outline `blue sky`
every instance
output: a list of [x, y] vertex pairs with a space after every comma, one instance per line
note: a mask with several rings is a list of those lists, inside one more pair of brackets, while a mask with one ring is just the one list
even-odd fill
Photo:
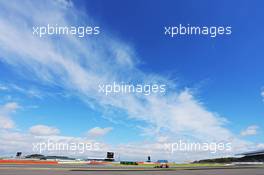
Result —
[[[260, 92], [263, 85], [263, 79], [261, 75], [263, 73], [262, 44], [264, 39], [262, 29], [264, 25], [262, 22], [263, 13], [261, 7], [264, 3], [260, 1], [253, 2], [245, 1], [238, 2], [223, 1], [216, 4], [209, 1], [169, 1], [163, 2], [141, 1], [125, 2], [121, 1], [107, 2], [99, 1], [95, 2], [91, 1], [86, 3], [84, 8], [94, 16], [99, 19], [106, 28], [111, 30], [117, 35], [134, 45], [137, 52], [143, 60], [143, 65], [139, 66], [145, 71], [154, 71], [164, 75], [169, 75], [179, 80], [179, 86], [198, 87], [198, 95], [210, 110], [219, 112], [237, 125], [237, 129], [241, 129], [251, 123], [258, 123], [261, 125], [262, 116], [264, 111], [261, 99]], [[175, 24], [180, 23], [184, 24], [207, 25], [231, 25], [233, 29], [233, 33], [231, 37], [225, 37], [213, 39], [202, 37], [185, 37], [178, 39], [165, 38], [161, 33], [161, 29], [164, 25]]]
[[[170, 75], [180, 81], [179, 86], [198, 87], [198, 94], [211, 110], [217, 111], [226, 116], [238, 124], [248, 124], [252, 121], [261, 124], [261, 120], [263, 113], [263, 108], [260, 93], [259, 93], [263, 84], [263, 79], [261, 75], [263, 73], [262, 44], [264, 39], [262, 30], [263, 26], [262, 20], [263, 14], [262, 10], [263, 2], [259, 1], [251, 2], [246, 0], [238, 2], [223, 1], [216, 4], [209, 1], [169, 1], [163, 2], [141, 1], [126, 2], [120, 1], [109, 2], [97, 1], [89, 1], [84, 5], [86, 10], [101, 21], [102, 25], [111, 30], [116, 35], [133, 44], [144, 63], [140, 67], [145, 71], [154, 71], [160, 74]], [[231, 37], [225, 37], [212, 39], [203, 37], [185, 37], [178, 39], [165, 38], [161, 33], [161, 29], [164, 25], [175, 24], [179, 23], [201, 25], [232, 25], [233, 33]], [[150, 4], [146, 9], [147, 4]]]
[[[55, 129], [53, 133], [43, 132], [43, 135], [52, 137], [57, 136], [86, 138], [96, 128], [100, 128], [95, 139], [122, 153], [123, 149], [118, 150], [120, 143], [124, 149], [130, 145], [151, 144], [156, 143], [159, 137], [166, 137], [169, 143], [181, 138], [205, 141], [232, 141], [236, 152], [252, 149], [262, 149], [264, 141], [263, 136], [264, 96], [261, 95], [264, 87], [263, 52], [264, 35], [262, 31], [264, 26], [263, 19], [264, 15], [262, 8], [264, 2], [244, 0], [239, 2], [225, 0], [214, 4], [208, 0], [198, 1], [158, 1], [154, 2], [149, 0], [123, 1], [119, 0], [109, 1], [48, 1], [42, 4], [31, 1], [19, 6], [13, 1], [0, 3], [0, 26], [4, 26], [0, 31], [0, 122], [0, 139], [1, 133], [18, 134], [26, 138], [39, 135], [42, 131], [34, 133], [32, 127], [40, 125]], [[98, 82], [110, 83], [114, 81], [120, 82], [129, 80], [143, 83], [148, 81], [165, 83], [170, 88], [164, 96], [148, 96], [139, 97], [135, 95], [105, 97], [96, 91]], [[68, 25], [99, 25], [102, 33], [98, 36], [84, 39], [63, 37], [55, 38], [37, 38], [32, 35], [32, 26], [46, 23]], [[164, 35], [164, 26], [172, 26], [180, 24], [188, 24], [200, 26], [232, 26], [232, 35], [213, 38], [202, 36], [183, 36], [176, 38], [169, 38]], [[12, 154], [15, 150], [2, 148], [0, 154]], [[149, 148], [157, 158], [161, 156], [154, 151]], [[8, 146], [12, 142], [7, 140], [4, 144]], [[244, 145], [243, 148], [236, 149], [237, 145]], [[174, 160], [174, 154], [167, 157]], [[196, 158], [187, 156], [187, 160]], [[27, 147], [20, 147], [30, 152]], [[30, 144], [28, 140], [21, 142]], [[131, 159], [136, 157], [126, 155]]]

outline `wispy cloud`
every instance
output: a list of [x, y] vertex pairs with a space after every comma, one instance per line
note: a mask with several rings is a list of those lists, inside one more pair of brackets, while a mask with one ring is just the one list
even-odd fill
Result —
[[98, 137], [103, 136], [110, 132], [112, 129], [111, 127], [102, 128], [100, 127], [95, 127], [91, 129], [87, 132], [87, 136], [90, 137]]
[[15, 127], [15, 123], [14, 122], [11, 118], [11, 113], [15, 112], [19, 107], [19, 105], [15, 102], [10, 102], [8, 103], [7, 103], [2, 106], [0, 106], [0, 130], [1, 128], [6, 129], [10, 129]]
[[8, 90], [8, 87], [5, 86], [0, 84], [0, 91], [4, 91]]
[[264, 100], [264, 90], [263, 87], [260, 94], [263, 100]]
[[36, 126], [32, 126], [29, 130], [30, 134], [38, 136], [47, 136], [58, 135], [60, 132], [60, 130], [54, 127], [49, 126], [45, 125], [34, 125]]
[[241, 133], [241, 136], [249, 136], [256, 135], [258, 132], [259, 127], [255, 125], [251, 125], [253, 126], [248, 126], [245, 130], [241, 131], [240, 135]]

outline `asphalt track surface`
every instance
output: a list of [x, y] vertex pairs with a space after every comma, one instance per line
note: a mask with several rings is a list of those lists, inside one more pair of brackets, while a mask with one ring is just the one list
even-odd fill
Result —
[[206, 168], [176, 169], [165, 169], [143, 168], [123, 168], [125, 167], [120, 168], [112, 167], [113, 168], [105, 167], [91, 167], [87, 168], [81, 167], [61, 166], [63, 167], [53, 166], [42, 166], [20, 165], [0, 165], [0, 175], [138, 175], [196, 175], [264, 175], [264, 167], [243, 167], [221, 168]]

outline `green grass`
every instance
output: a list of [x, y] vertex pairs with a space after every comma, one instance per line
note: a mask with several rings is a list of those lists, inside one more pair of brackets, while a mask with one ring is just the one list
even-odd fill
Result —
[[202, 164], [197, 163], [191, 164], [193, 163], [187, 164], [177, 164], [174, 163], [170, 164], [171, 166], [176, 167], [210, 167], [221, 166], [225, 166], [225, 164], [215, 163], [210, 163], [212, 164], [209, 163], [204, 164], [206, 163], [200, 163]]
[[[225, 164], [215, 163], [199, 163], [201, 164], [197, 163], [193, 164], [191, 163], [187, 164], [183, 164], [169, 163], [169, 166], [172, 167], [216, 167], [225, 166]], [[154, 164], [146, 164], [134, 165], [130, 165], [118, 164], [114, 163], [111, 165], [116, 166], [132, 166], [147, 167], [153, 167], [156, 165]]]

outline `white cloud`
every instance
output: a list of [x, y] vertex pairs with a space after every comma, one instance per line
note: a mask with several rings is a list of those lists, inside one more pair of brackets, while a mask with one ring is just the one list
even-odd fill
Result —
[[5, 86], [0, 84], [0, 92], [1, 90], [4, 91], [8, 90], [8, 87]]
[[110, 132], [111, 130], [112, 132], [112, 128], [110, 127], [103, 128], [97, 127], [95, 127], [91, 129], [87, 132], [87, 136], [90, 137], [98, 137], [103, 136]]
[[[76, 94], [89, 105], [100, 110], [120, 110], [125, 115], [115, 116], [121, 118], [126, 117], [131, 120], [142, 121], [144, 130], [155, 136], [165, 135], [172, 140], [183, 135], [192, 138], [207, 141], [228, 141], [232, 139], [238, 142], [233, 134], [225, 126], [227, 120], [216, 113], [209, 110], [187, 89], [175, 89], [175, 82], [167, 78], [154, 74], [146, 74], [137, 68], [137, 64], [140, 59], [132, 48], [118, 39], [104, 33], [100, 34], [97, 38], [82, 39], [69, 36], [61, 36], [59, 40], [54, 41], [52, 37], [47, 37], [39, 38], [32, 35], [32, 26], [37, 25], [57, 24], [67, 26], [85, 21], [87, 25], [95, 23], [89, 16], [79, 15], [78, 10], [72, 5], [66, 8], [62, 8], [56, 3], [49, 2], [39, 5], [40, 2], [30, 1], [26, 1], [26, 3], [19, 4], [14, 1], [0, 1], [0, 60], [12, 66], [23, 75], [27, 75], [33, 81], [45, 83], [51, 86], [55, 85], [66, 91]], [[123, 94], [105, 96], [103, 93], [98, 93], [98, 85], [103, 84], [112, 83], [113, 81], [118, 82], [159, 83], [166, 84], [168, 88], [167, 93], [163, 96], [155, 95], [145, 96], [141, 96], [133, 94]], [[104, 134], [112, 130], [108, 128], [95, 128], [90, 132], [96, 135]], [[13, 20], [14, 15], [17, 20]]]
[[255, 125], [251, 125], [253, 126], [248, 126], [245, 130], [241, 131], [240, 135], [241, 133], [241, 136], [247, 136], [256, 135], [258, 132], [259, 127]]
[[15, 102], [9, 102], [2, 106], [0, 106], [0, 129], [2, 128], [6, 129], [10, 129], [15, 127], [15, 123], [14, 122], [11, 118], [11, 113], [15, 112], [20, 106]]
[[10, 84], [12, 85], [9, 85], [9, 89], [12, 90], [14, 90], [29, 97], [32, 97], [41, 99], [42, 97], [42, 95], [40, 91], [34, 88], [24, 88], [20, 86], [14, 84]]
[[168, 142], [168, 137], [164, 136], [158, 136], [156, 139], [158, 143], [164, 143]]
[[10, 103], [6, 103], [2, 108], [3, 111], [10, 112], [15, 112], [20, 106], [15, 102], [8, 102]]
[[44, 125], [34, 125], [36, 126], [32, 126], [29, 130], [29, 131], [32, 135], [41, 136], [45, 136], [58, 135], [60, 132], [58, 128], [57, 130], [57, 128]]
[[[147, 156], [151, 156], [153, 161], [160, 159], [167, 159], [171, 161], [183, 162], [188, 161], [198, 160], [206, 158], [222, 157], [227, 155], [233, 155], [234, 152], [230, 152], [226, 153], [221, 151], [214, 154], [209, 153], [211, 152], [179, 151], [173, 153], [166, 151], [163, 143], [147, 142], [138, 142], [115, 145], [110, 145], [106, 143], [100, 142], [95, 141], [97, 140], [89, 140], [86, 138], [79, 137], [59, 136], [35, 136], [28, 133], [23, 133], [15, 131], [0, 130], [0, 142], [1, 146], [0, 148], [1, 156], [6, 155], [14, 155], [18, 151], [22, 151], [24, 155], [29, 154], [35, 153], [39, 153], [38, 151], [34, 151], [33, 144], [40, 143], [47, 143], [48, 141], [51, 143], [99, 143], [99, 150], [91, 150], [80, 153], [73, 150], [72, 151], [60, 150], [62, 151], [42, 150], [41, 154], [50, 155], [64, 155], [68, 156], [84, 158], [91, 157], [104, 157], [107, 151], [114, 151], [116, 160], [133, 160], [142, 161], [146, 160]], [[240, 147], [236, 147], [236, 153], [245, 152], [249, 147], [254, 150], [254, 148], [260, 148], [260, 146], [255, 146], [241, 142], [238, 142]]]
[[79, 152], [79, 150], [51, 150], [54, 148], [49, 148], [43, 149], [43, 147], [42, 146], [42, 151], [40, 153], [39, 147], [35, 147], [33, 146], [40, 143], [42, 144], [46, 143], [46, 144], [50, 143], [51, 144], [58, 144], [62, 143], [65, 144], [76, 143], [74, 144], [83, 143], [94, 143], [96, 142], [92, 140], [88, 140], [87, 138], [76, 137], [64, 136], [52, 135], [54, 136], [36, 136], [29, 133], [17, 132], [19, 131], [11, 130], [1, 130], [0, 128], [0, 146], [1, 144], [0, 150], [1, 156], [8, 156], [13, 155], [18, 151], [22, 151], [24, 156], [25, 155], [35, 153], [49, 155], [63, 155], [75, 157], [87, 158], [87, 156], [94, 156], [103, 155], [107, 152], [104, 149], [104, 144], [99, 142], [95, 143], [99, 143], [100, 150], [90, 150], [83, 152]]
[[13, 121], [14, 120], [12, 120], [8, 117], [0, 115], [0, 128], [11, 129], [9, 128], [14, 128], [15, 124]]

